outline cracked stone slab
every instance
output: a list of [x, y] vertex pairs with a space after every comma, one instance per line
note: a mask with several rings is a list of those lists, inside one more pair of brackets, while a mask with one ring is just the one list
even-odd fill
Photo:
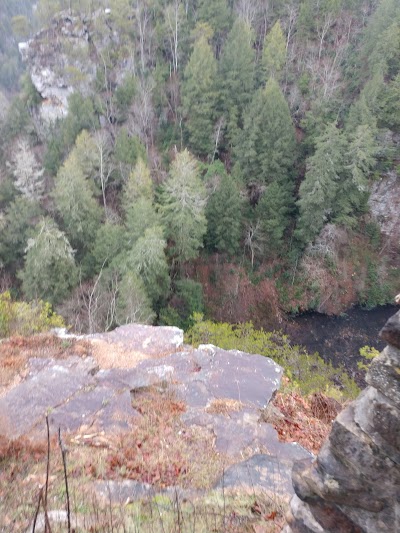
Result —
[[62, 360], [51, 360], [37, 372], [31, 371], [29, 375], [25, 380], [9, 391], [0, 399], [0, 433], [9, 438], [16, 438], [28, 433], [36, 426], [44, 423], [45, 415], [66, 402], [82, 389], [95, 383], [93, 375], [97, 370], [97, 363], [91, 358], [80, 358], [75, 356]]
[[[227, 351], [211, 345], [202, 345], [197, 350], [190, 352], [179, 352], [158, 360], [146, 360], [139, 363], [132, 373], [131, 389], [153, 384], [163, 380], [167, 382], [178, 384], [177, 391], [182, 400], [193, 406], [205, 405], [211, 399], [228, 399], [235, 400], [253, 408], [264, 408], [278, 389], [283, 372], [282, 368], [269, 358], [259, 355], [249, 354], [235, 350]], [[143, 376], [148, 379], [144, 384]]]
[[276, 494], [289, 499], [294, 493], [291, 480], [291, 471], [292, 465], [281, 461], [275, 457], [263, 454], [259, 454], [251, 457], [251, 458], [236, 464], [227, 469], [223, 476], [217, 483], [215, 488], [234, 489], [242, 489], [246, 486], [253, 491], [262, 490], [268, 493]]

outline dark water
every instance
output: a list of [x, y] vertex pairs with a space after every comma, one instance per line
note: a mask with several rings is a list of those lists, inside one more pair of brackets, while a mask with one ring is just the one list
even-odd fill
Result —
[[341, 316], [334, 317], [312, 312], [291, 318], [286, 326], [286, 332], [294, 344], [300, 344], [306, 347], [309, 352], [317, 352], [327, 361], [331, 361], [335, 366], [343, 365], [352, 377], [361, 377], [356, 362], [360, 360], [359, 349], [366, 345], [382, 350], [386, 345], [378, 337], [379, 332], [389, 317], [399, 310], [399, 306], [387, 305], [370, 310], [354, 307]]

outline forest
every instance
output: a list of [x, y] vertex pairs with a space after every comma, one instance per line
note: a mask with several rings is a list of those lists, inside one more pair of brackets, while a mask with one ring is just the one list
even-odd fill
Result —
[[[0, 0], [0, 291], [15, 300], [49, 302], [75, 331], [93, 333], [131, 322], [192, 326], [194, 312], [233, 323], [251, 319], [258, 325], [279, 322], [281, 315], [313, 309], [338, 314], [354, 303], [369, 307], [387, 303], [400, 288], [399, 248], [389, 246], [371, 209], [371, 195], [377, 183], [389, 176], [398, 184], [400, 169], [400, 3], [396, 0], [61, 0]], [[40, 88], [40, 75], [47, 69], [53, 76], [53, 97]]]

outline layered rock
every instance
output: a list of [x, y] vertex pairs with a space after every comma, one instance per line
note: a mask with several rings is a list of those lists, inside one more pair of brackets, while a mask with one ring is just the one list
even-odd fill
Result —
[[43, 99], [40, 111], [42, 119], [47, 122], [51, 122], [66, 115], [68, 111], [68, 97], [76, 90], [84, 94], [88, 94], [90, 85], [95, 78], [96, 70], [95, 55], [89, 36], [89, 23], [83, 18], [64, 13], [55, 18], [50, 26], [36, 34], [33, 39], [25, 43], [19, 43], [19, 49], [22, 59], [27, 65], [33, 84]]
[[352, 404], [339, 414], [333, 424], [330, 436], [315, 460], [305, 460], [295, 464], [292, 475], [293, 486], [296, 493], [291, 502], [291, 511], [285, 533], [364, 533], [399, 532], [400, 524], [400, 319], [400, 311], [387, 322], [380, 336], [390, 344], [372, 363], [366, 378], [369, 385]]
[[[60, 427], [74, 445], [109, 446], [118, 438], [132, 433], [141, 414], [136, 408], [139, 401], [151, 390], [155, 390], [162, 396], [170, 393], [185, 405], [180, 417], [182, 433], [190, 432], [208, 435], [216, 453], [229, 459], [223, 478], [215, 483], [215, 488], [227, 490], [245, 489], [252, 493], [256, 490], [268, 491], [288, 501], [293, 493], [290, 477], [293, 461], [312, 456], [297, 443], [280, 443], [276, 430], [260, 418], [260, 410], [266, 407], [279, 388], [283, 369], [272, 360], [266, 357], [233, 350], [227, 351], [211, 345], [201, 345], [197, 350], [183, 344], [183, 332], [176, 327], [158, 327], [130, 324], [118, 328], [112, 332], [81, 337], [59, 333], [65, 343], [71, 343], [70, 352], [64, 357], [47, 357], [43, 355], [29, 358], [19, 376], [0, 391], [0, 435], [8, 439], [26, 438], [43, 440], [46, 412], [52, 435]], [[125, 502], [154, 492], [154, 486], [136, 481], [113, 479], [97, 483], [95, 489], [100, 496], [104, 493], [114, 501]]]
[[[400, 178], [397, 170], [391, 170], [372, 185], [369, 201], [370, 210], [373, 217], [378, 224], [385, 240], [385, 251], [386, 255], [390, 255], [394, 265], [398, 266], [399, 257], [398, 253], [400, 244]], [[400, 145], [398, 140], [398, 147]]]

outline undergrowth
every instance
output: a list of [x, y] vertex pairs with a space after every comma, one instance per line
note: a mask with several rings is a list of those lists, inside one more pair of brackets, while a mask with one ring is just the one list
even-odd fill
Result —
[[201, 314], [194, 314], [194, 325], [186, 332], [185, 342], [197, 347], [201, 344], [212, 344], [226, 350], [237, 350], [267, 356], [283, 367], [290, 381], [288, 386], [306, 396], [316, 392], [321, 392], [338, 400], [344, 400], [353, 399], [359, 394], [360, 390], [356, 384], [342, 368], [336, 368], [331, 364], [327, 363], [316, 353], [310, 354], [303, 348], [296, 345], [292, 346], [287, 336], [279, 332], [267, 332], [262, 329], [256, 330], [251, 322], [235, 325], [227, 323], [215, 323], [209, 320], [205, 320]]

